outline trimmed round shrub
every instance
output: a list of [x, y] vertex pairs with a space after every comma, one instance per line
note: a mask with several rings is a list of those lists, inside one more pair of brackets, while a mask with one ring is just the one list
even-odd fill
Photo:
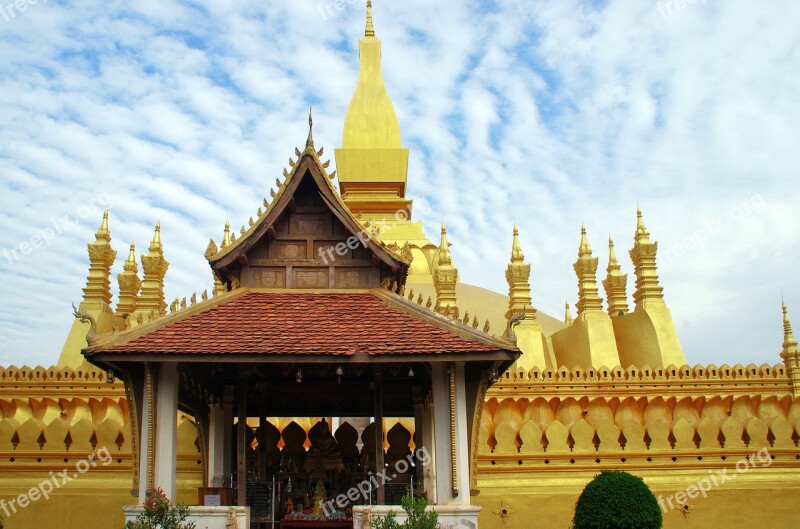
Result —
[[573, 529], [660, 529], [663, 523], [662, 512], [654, 495], [642, 479], [622, 471], [604, 470], [586, 485], [576, 504], [573, 520]]

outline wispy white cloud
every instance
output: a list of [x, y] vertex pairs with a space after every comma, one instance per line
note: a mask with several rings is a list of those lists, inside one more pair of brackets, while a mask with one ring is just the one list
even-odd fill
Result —
[[[376, 28], [383, 41], [384, 74], [400, 120], [404, 143], [412, 149], [408, 193], [432, 205], [422, 218], [433, 238], [440, 222], [447, 222], [462, 280], [504, 292], [512, 223], [520, 225], [524, 250], [533, 265], [533, 298], [540, 310], [560, 316], [565, 297], [575, 302], [576, 282], [572, 268], [582, 221], [604, 268], [606, 234], [613, 233], [619, 250], [631, 246], [637, 200], [662, 253], [662, 282], [690, 363], [776, 363], [781, 340], [778, 300], [781, 291], [800, 322], [800, 294], [793, 265], [800, 259], [798, 160], [800, 105], [800, 39], [792, 22], [800, 18], [800, 3], [737, 0], [699, 2], [663, 17], [656, 1], [413, 1], [375, 3]], [[67, 232], [16, 262], [1, 257], [0, 364], [52, 364], [71, 323], [70, 302], [80, 299], [87, 268], [86, 248], [100, 220], [100, 212], [81, 218], [75, 212], [104, 192], [112, 200], [111, 225], [115, 248], [123, 255], [130, 240], [145, 249], [159, 218], [168, 260], [167, 292], [170, 300], [210, 286], [210, 274], [202, 255], [210, 236], [218, 239], [226, 217], [238, 226], [252, 216], [292, 152], [305, 139], [307, 106], [315, 107], [315, 139], [330, 152], [340, 144], [342, 121], [357, 75], [357, 39], [363, 30], [363, 6], [357, 1], [323, 17], [324, 0], [266, 3], [162, 0], [54, 2], [35, 4], [9, 21], [0, 18], [0, 91], [4, 94], [0, 123], [0, 248], [13, 249], [66, 214], [77, 219]], [[737, 208], [755, 199], [764, 206], [742, 215]]]

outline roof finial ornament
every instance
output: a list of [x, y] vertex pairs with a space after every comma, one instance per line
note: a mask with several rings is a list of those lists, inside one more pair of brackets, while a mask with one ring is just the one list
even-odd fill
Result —
[[787, 309], [784, 299], [782, 295], [782, 309], [783, 315], [784, 337], [784, 349], [792, 347], [797, 347], [798, 344], [793, 334], [793, 333]]
[[375, 37], [375, 32], [373, 22], [372, 7], [372, 1], [368, 0], [367, 3], [366, 27], [365, 34], [366, 37]]
[[314, 151], [313, 130], [312, 108], [310, 105], [309, 110], [309, 116], [308, 120], [309, 126], [309, 131], [306, 146], [307, 149], [310, 148]]

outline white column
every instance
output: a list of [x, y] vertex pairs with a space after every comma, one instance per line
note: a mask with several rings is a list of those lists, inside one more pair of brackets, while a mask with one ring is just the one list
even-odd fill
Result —
[[161, 363], [159, 372], [156, 405], [156, 431], [155, 454], [154, 487], [162, 489], [167, 498], [174, 502], [176, 498], [177, 430], [178, 379], [177, 363]]
[[451, 481], [451, 451], [449, 385], [443, 363], [431, 363], [433, 407], [433, 430], [434, 464], [432, 480], [434, 484], [433, 502], [437, 505], [446, 505], [451, 503], [453, 499]]
[[459, 494], [456, 503], [470, 505], [469, 447], [470, 439], [467, 418], [467, 412], [465, 374], [465, 366], [464, 362], [457, 362], [455, 368], [455, 391], [456, 395], [455, 404], [456, 461], [458, 490]]
[[222, 404], [215, 404], [210, 406], [209, 421], [208, 452], [208, 465], [207, 486], [221, 486], [224, 475], [224, 463], [225, 443], [224, 445], [226, 422]]

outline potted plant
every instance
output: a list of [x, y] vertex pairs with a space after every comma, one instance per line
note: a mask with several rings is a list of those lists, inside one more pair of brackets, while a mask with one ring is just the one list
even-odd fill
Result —
[[145, 510], [133, 521], [126, 522], [125, 529], [195, 529], [195, 523], [185, 521], [189, 513], [189, 507], [181, 504], [175, 505], [165, 496], [162, 489], [157, 488], [154, 492], [145, 502], [143, 506]]

